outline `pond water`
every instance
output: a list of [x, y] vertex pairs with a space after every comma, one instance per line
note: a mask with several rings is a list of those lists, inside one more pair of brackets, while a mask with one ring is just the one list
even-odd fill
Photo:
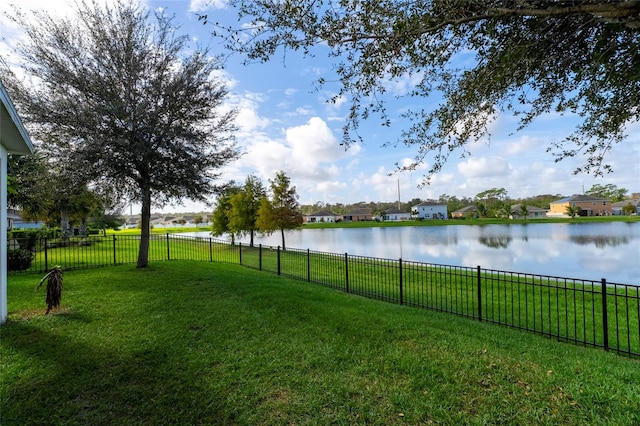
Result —
[[[525, 224], [473, 226], [467, 225], [305, 229], [285, 232], [286, 247], [292, 248], [384, 258], [425, 262], [449, 265], [474, 267], [479, 265], [483, 268], [489, 269], [593, 280], [604, 278], [609, 282], [640, 285], [640, 223], [608, 223], [550, 224]], [[257, 235], [253, 243], [274, 246], [281, 245], [280, 232], [267, 236]], [[202, 237], [210, 237], [207, 231], [187, 234]], [[248, 238], [241, 238], [242, 243], [248, 243]]]

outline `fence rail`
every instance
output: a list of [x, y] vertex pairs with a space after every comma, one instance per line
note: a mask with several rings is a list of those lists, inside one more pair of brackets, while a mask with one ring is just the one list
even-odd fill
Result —
[[[597, 347], [632, 356], [640, 356], [640, 287], [628, 284], [550, 276], [486, 269], [479, 267], [464, 267], [333, 253], [258, 245], [253, 247], [210, 238], [151, 234], [149, 260], [190, 260], [232, 263], [338, 289], [350, 293], [389, 302], [450, 313], [478, 320], [502, 325], [581, 345]], [[25, 240], [14, 239], [9, 241], [10, 252], [31, 256], [29, 267], [11, 273], [43, 273], [56, 264], [68, 270], [136, 263], [140, 236], [95, 236], [86, 238]]]

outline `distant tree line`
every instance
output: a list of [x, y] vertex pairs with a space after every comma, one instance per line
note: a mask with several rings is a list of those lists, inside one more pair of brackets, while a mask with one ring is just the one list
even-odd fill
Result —
[[[458, 197], [454, 195], [442, 194], [436, 201], [442, 204], [446, 204], [449, 215], [454, 212], [468, 206], [475, 206], [477, 216], [484, 218], [491, 217], [499, 218], [508, 217], [512, 214], [512, 205], [520, 204], [519, 214], [526, 218], [528, 212], [527, 207], [535, 207], [548, 210], [550, 203], [566, 196], [559, 194], [543, 194], [520, 198], [512, 198], [508, 196], [508, 191], [503, 188], [492, 188], [481, 192], [472, 197]], [[426, 200], [415, 198], [405, 202], [392, 201], [388, 202], [370, 202], [362, 201], [350, 204], [318, 202], [310, 205], [302, 205], [301, 210], [304, 215], [311, 214], [320, 210], [327, 210], [336, 214], [346, 214], [357, 208], [370, 208], [374, 216], [378, 215], [391, 208], [398, 208], [402, 211], [410, 212], [412, 207]], [[621, 201], [627, 198], [628, 190], [612, 184], [601, 185], [597, 184], [584, 193], [590, 195], [605, 198], [613, 202]], [[633, 193], [630, 198], [640, 198], [640, 193]]]

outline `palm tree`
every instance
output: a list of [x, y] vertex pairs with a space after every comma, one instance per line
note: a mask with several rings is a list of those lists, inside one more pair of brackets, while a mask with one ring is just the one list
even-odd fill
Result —
[[581, 209], [582, 208], [576, 205], [570, 205], [565, 208], [565, 212], [573, 219], [580, 213]]

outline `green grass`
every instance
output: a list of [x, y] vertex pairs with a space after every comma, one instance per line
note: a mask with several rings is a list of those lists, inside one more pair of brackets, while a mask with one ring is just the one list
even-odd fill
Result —
[[[507, 325], [566, 340], [600, 346], [605, 344], [602, 295], [600, 283], [580, 282], [521, 274], [502, 273], [498, 274], [482, 273], [482, 314], [479, 307], [476, 269], [404, 261], [401, 273], [398, 261], [371, 258], [293, 249], [285, 251], [264, 247], [232, 246], [225, 242], [190, 237], [153, 235], [150, 246], [149, 261], [176, 260], [219, 261], [233, 263], [241, 262], [246, 266], [312, 282], [381, 300], [439, 310]], [[44, 273], [49, 266], [61, 265], [65, 270], [136, 263], [139, 240], [136, 236], [121, 235], [104, 238], [80, 239], [63, 246], [57, 245], [38, 252], [30, 272]], [[608, 343], [610, 348], [628, 354], [640, 354], [640, 296], [636, 287], [628, 286], [608, 289]]]
[[0, 352], [1, 377], [0, 424], [5, 425], [76, 424], [106, 425], [177, 424], [297, 425], [336, 424], [434, 424], [637, 425], [640, 421], [640, 362], [598, 350], [573, 346], [527, 333], [448, 315], [379, 302], [237, 266], [214, 263], [176, 261], [156, 263], [141, 271], [129, 265], [67, 273], [61, 308], [45, 317], [44, 292], [33, 293], [39, 277], [31, 275], [9, 277], [9, 320], [1, 329]]

